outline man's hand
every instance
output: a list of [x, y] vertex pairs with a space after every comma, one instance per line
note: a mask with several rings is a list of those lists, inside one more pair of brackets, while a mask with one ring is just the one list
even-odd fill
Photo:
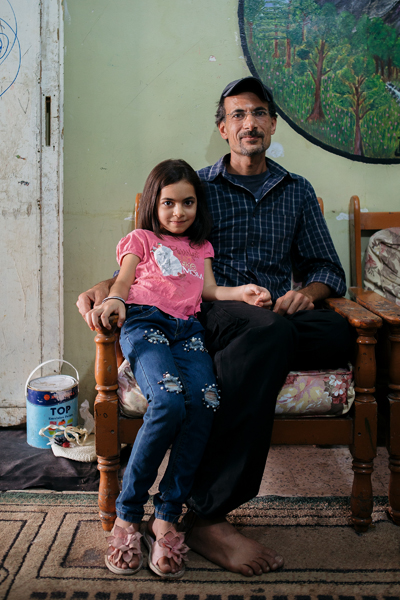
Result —
[[87, 313], [95, 306], [101, 305], [102, 300], [108, 296], [110, 289], [115, 282], [115, 278], [113, 278], [108, 280], [101, 282], [91, 288], [87, 291], [79, 295], [78, 300], [76, 304], [82, 317], [85, 318]]
[[273, 312], [282, 315], [289, 314], [293, 314], [301, 310], [314, 310], [314, 302], [322, 300], [329, 297], [331, 294], [331, 290], [329, 286], [319, 282], [314, 282], [299, 291], [291, 290], [277, 300], [273, 310]]
[[301, 310], [311, 310], [315, 307], [313, 303], [307, 296], [300, 292], [291, 290], [277, 300], [274, 307], [273, 312], [282, 315], [289, 314], [293, 314]]
[[258, 286], [254, 284], [250, 284], [243, 286], [243, 301], [247, 303], [252, 305], [257, 306], [264, 308], [270, 308], [272, 304], [271, 296], [269, 291], [265, 288]]

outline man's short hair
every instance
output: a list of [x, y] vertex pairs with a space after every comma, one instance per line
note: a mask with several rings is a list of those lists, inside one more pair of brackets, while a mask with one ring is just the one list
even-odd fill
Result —
[[276, 107], [273, 98], [272, 91], [257, 78], [250, 76], [232, 82], [226, 86], [222, 93], [219, 101], [217, 105], [217, 109], [215, 119], [217, 126], [226, 119], [226, 112], [224, 104], [225, 97], [236, 95], [245, 92], [253, 92], [262, 100], [266, 101], [268, 104], [268, 110], [271, 117], [277, 117]]

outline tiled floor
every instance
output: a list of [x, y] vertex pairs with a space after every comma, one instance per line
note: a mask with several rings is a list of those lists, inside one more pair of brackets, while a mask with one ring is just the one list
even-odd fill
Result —
[[[262, 496], [270, 495], [289, 496], [349, 496], [351, 492], [353, 473], [351, 466], [352, 458], [348, 449], [344, 447], [325, 448], [298, 446], [273, 446], [270, 451], [259, 493]], [[374, 462], [374, 472], [372, 476], [374, 495], [387, 495], [389, 480], [388, 457], [386, 449], [382, 447], [378, 447], [377, 457]], [[167, 456], [160, 469], [158, 478], [150, 493], [154, 493], [157, 489], [159, 480], [166, 467], [167, 461]]]
[[[352, 463], [352, 458], [348, 449], [344, 447], [326, 448], [296, 446], [273, 446], [270, 451], [260, 490], [259, 495], [302, 496], [350, 496], [353, 478]], [[374, 471], [372, 477], [374, 495], [387, 495], [389, 480], [388, 458], [387, 449], [378, 446], [378, 452], [374, 464]]]

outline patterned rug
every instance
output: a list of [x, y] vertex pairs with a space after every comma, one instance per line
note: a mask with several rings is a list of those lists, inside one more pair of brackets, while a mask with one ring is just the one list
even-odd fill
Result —
[[[386, 515], [387, 497], [376, 497], [373, 525], [367, 534], [357, 535], [348, 523], [349, 508], [347, 498], [287, 498], [273, 497], [257, 498], [232, 514], [232, 521], [247, 535], [274, 547], [286, 558], [285, 568], [278, 572], [247, 578], [224, 571], [191, 551], [185, 577], [175, 581], [161, 580], [146, 567], [132, 577], [120, 577], [111, 573], [104, 565], [105, 537], [97, 516], [96, 493], [53, 493], [5, 492], [0, 495], [1, 542], [0, 547], [0, 599], [9, 600], [230, 600], [400, 600], [400, 529], [390, 522]], [[152, 512], [149, 504], [146, 513]]]

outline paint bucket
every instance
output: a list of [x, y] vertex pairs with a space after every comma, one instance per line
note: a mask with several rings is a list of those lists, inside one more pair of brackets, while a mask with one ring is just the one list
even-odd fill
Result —
[[[27, 414], [27, 444], [37, 448], [50, 449], [47, 437], [39, 436], [39, 430], [50, 425], [60, 426], [77, 425], [78, 415], [78, 390], [79, 376], [75, 367], [66, 361], [58, 359], [53, 359], [42, 363], [32, 371], [27, 380], [25, 387]], [[41, 367], [52, 362], [65, 363], [72, 367], [76, 373], [76, 378], [66, 375], [53, 375], [32, 379], [32, 375]]]

